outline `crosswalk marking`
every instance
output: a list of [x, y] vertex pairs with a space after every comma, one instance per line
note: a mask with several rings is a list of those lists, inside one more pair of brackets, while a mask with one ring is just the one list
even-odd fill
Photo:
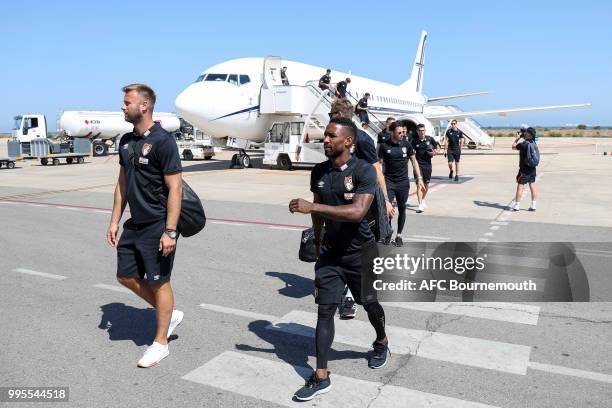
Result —
[[498, 302], [384, 302], [383, 305], [400, 308], [436, 313], [442, 313], [456, 315], [462, 315], [477, 318], [509, 322], [514, 323], [532, 325], [537, 325], [539, 316], [540, 308], [536, 306]]
[[21, 268], [16, 268], [18, 269], [13, 269], [14, 272], [36, 276], [38, 276], [51, 279], [59, 280], [63, 280], [68, 278], [67, 276], [59, 275], [43, 272], [37, 271]]
[[[531, 347], [501, 342], [428, 331], [386, 325], [386, 331], [389, 338], [391, 351], [397, 354], [410, 354], [430, 359], [524, 375], [526, 374], [531, 351]], [[335, 326], [335, 342], [366, 348], [370, 347], [374, 337], [374, 331], [369, 323], [359, 320], [343, 321], [336, 319]], [[317, 319], [316, 314], [307, 312], [294, 310], [265, 328], [292, 334], [313, 337], [315, 333], [314, 327]]]
[[[311, 374], [312, 368], [291, 365], [232, 351], [226, 351], [182, 377], [183, 379], [287, 407], [304, 407], [304, 402], [292, 402], [292, 396], [297, 389], [304, 384], [304, 379]], [[315, 405], [319, 408], [344, 407], [400, 408], [411, 407], [456, 408], [492, 408], [492, 406], [411, 389], [348, 377], [335, 374], [331, 376], [332, 390], [327, 394], [316, 397], [308, 406]]]
[[597, 381], [604, 382], [612, 384], [612, 375], [576, 369], [560, 366], [541, 363], [535, 362], [529, 362], [529, 368], [531, 369], [569, 376], [577, 377]]
[[232, 314], [244, 317], [256, 319], [260, 320], [264, 320], [272, 322], [279, 318], [278, 317], [254, 312], [231, 308], [225, 307], [218, 305], [202, 303], [200, 307], [204, 309], [222, 313]]

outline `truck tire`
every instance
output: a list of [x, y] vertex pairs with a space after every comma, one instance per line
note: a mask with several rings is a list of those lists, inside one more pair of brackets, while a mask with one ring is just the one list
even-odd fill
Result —
[[83, 164], [85, 160], [84, 161], [84, 157], [78, 157], [77, 160], [78, 164]]
[[55, 165], [59, 165], [60, 164], [60, 160], [57, 158], [53, 158], [52, 163], [55, 167]]
[[277, 167], [282, 170], [290, 170], [292, 169], [292, 165], [291, 161], [287, 155], [286, 154], [282, 154], [278, 156], [277, 161]]
[[15, 166], [15, 162], [10, 161], [8, 162], [7, 163], [7, 168], [9, 169], [13, 169]]
[[249, 168], [251, 164], [251, 160], [249, 155], [245, 155], [240, 158], [242, 166], [245, 168]]
[[48, 159], [44, 158], [43, 158], [39, 161], [42, 163], [40, 164], [44, 166], [48, 165]]
[[205, 156], [204, 159], [207, 160], [211, 160], [213, 156], [211, 155], [207, 155], [209, 156]]
[[73, 163], [73, 159], [71, 157], [67, 157], [69, 158], [66, 158], [66, 162], [67, 164], [71, 164]]
[[477, 146], [475, 142], [473, 141], [469, 141], [467, 145], [468, 149], [471, 149], [472, 150], [477, 148]]
[[108, 149], [105, 143], [97, 142], [93, 144], [93, 156], [104, 156], [108, 154]]
[[188, 149], [187, 149], [183, 151], [183, 159], [187, 161], [193, 160], [193, 153]]

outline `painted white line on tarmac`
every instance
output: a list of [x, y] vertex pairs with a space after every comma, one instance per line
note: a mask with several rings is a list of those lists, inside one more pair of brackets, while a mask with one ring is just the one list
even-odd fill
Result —
[[36, 204], [28, 203], [25, 205], [33, 207], [47, 207], [47, 205], [43, 204]]
[[419, 238], [431, 239], [436, 240], [448, 240], [451, 238], [447, 237], [430, 236], [422, 235], [412, 235], [412, 237]]
[[124, 287], [115, 285], [103, 284], [99, 283], [101, 284], [96, 284], [92, 286], [94, 287], [107, 290], [109, 290], [124, 293], [129, 293], [129, 294], [133, 293], [132, 291]]
[[22, 204], [20, 203], [8, 201], [0, 201], [0, 204], [15, 205]]
[[272, 226], [267, 227], [270, 229], [279, 230], [295, 231], [299, 231], [300, 232], [304, 230], [305, 229], [299, 228], [290, 227]]
[[230, 308], [217, 305], [203, 303], [199, 305], [203, 309], [222, 313], [231, 314], [238, 316], [273, 322], [279, 318], [276, 316], [268, 315], [255, 312], [247, 311], [239, 309]]
[[[304, 384], [304, 379], [310, 376], [312, 368], [292, 365], [233, 351], [226, 351], [181, 378], [186, 380], [249, 397], [258, 400], [287, 407], [304, 407], [304, 402], [293, 402], [292, 397], [296, 390]], [[344, 407], [400, 408], [411, 407], [456, 408], [493, 408], [489, 405], [433, 394], [407, 388], [333, 374], [332, 379], [332, 391], [321, 397], [317, 397], [306, 405], [315, 405], [319, 408]]]
[[468, 316], [468, 317], [530, 325], [537, 325], [540, 311], [540, 307], [528, 305], [499, 302], [380, 302], [386, 306], [395, 307], [405, 309], [436, 313]]
[[80, 211], [84, 209], [76, 207], [71, 207], [57, 206], [56, 208], [60, 209], [76, 211]]
[[485, 235], [483, 236], [491, 237], [495, 234], [492, 232], [487, 232], [483, 234]]
[[403, 240], [411, 241], [412, 242], [437, 242], [442, 243], [446, 241], [441, 240], [425, 239], [421, 238], [417, 238], [403, 237]]
[[[526, 373], [532, 347], [495, 341], [393, 326], [387, 325], [385, 329], [390, 340], [390, 349], [397, 354], [410, 354], [429, 359], [523, 375]], [[372, 343], [372, 328], [369, 322], [359, 320], [343, 321], [335, 317], [335, 342], [351, 345], [363, 348], [370, 348]], [[317, 318], [315, 313], [294, 310], [265, 328], [292, 334], [310, 337], [314, 337]]]
[[43, 277], [51, 279], [59, 280], [63, 280], [69, 278], [66, 276], [37, 271], [22, 268], [18, 268], [12, 270], [15, 272], [30, 275]]
[[612, 375], [595, 372], [576, 369], [560, 366], [541, 363], [535, 362], [530, 362], [529, 367], [530, 369], [542, 371], [550, 373], [582, 378], [590, 380], [608, 383], [612, 384]]
[[504, 221], [491, 221], [490, 223], [491, 225], [502, 226], [508, 225], [508, 222]]
[[479, 238], [478, 241], [481, 242], [488, 242], [490, 241], [486, 238]]
[[500, 226], [498, 225], [494, 225], [490, 227], [490, 230], [496, 231], [500, 229]]
[[97, 213], [108, 214], [112, 212], [113, 211], [107, 210], [99, 210], [95, 209], [97, 210], [91, 210], [92, 212]]
[[247, 224], [235, 222], [221, 221], [210, 221], [210, 223], [217, 224], [227, 225], [238, 226], [244, 226]]

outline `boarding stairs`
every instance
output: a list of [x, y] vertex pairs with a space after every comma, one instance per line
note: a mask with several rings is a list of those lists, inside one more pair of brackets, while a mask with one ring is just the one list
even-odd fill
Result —
[[[478, 122], [471, 118], [463, 118], [457, 121], [457, 126], [464, 134], [468, 148], [475, 148], [479, 147], [484, 148], [492, 148], [495, 140], [482, 128]], [[464, 112], [457, 106], [453, 105], [448, 105], [444, 107], [450, 112], [455, 113], [460, 113]], [[447, 126], [447, 131], [450, 127], [450, 120]]]

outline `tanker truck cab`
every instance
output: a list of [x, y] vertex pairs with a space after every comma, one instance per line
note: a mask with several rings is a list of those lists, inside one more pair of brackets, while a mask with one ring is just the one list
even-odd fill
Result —
[[291, 122], [274, 122], [270, 129], [264, 143], [264, 157], [263, 164], [273, 166], [283, 170], [289, 170], [295, 166], [312, 166], [327, 159], [324, 152], [322, 139], [311, 141], [308, 132], [309, 129], [304, 129], [304, 121], [293, 121]]
[[22, 145], [23, 153], [27, 155], [30, 153], [30, 142], [35, 139], [47, 137], [47, 127], [45, 115], [31, 114], [26, 114], [22, 115], [14, 116], [13, 139], [18, 140]]

